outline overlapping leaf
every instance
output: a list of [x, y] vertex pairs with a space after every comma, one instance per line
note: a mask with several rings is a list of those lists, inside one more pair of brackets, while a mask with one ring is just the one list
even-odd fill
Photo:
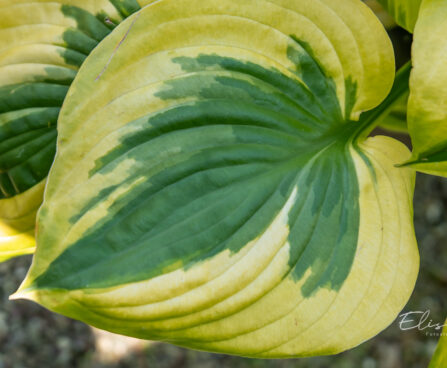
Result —
[[410, 82], [410, 94], [408, 112], [408, 125], [414, 148], [412, 158], [410, 162], [412, 167], [424, 172], [437, 175], [447, 176], [447, 46], [447, 2], [440, 0], [424, 0], [421, 5], [420, 14], [414, 33], [413, 56], [413, 69]]
[[447, 366], [447, 329], [445, 326], [441, 332], [440, 330], [440, 336], [437, 348], [430, 363], [429, 368], [442, 368], [446, 366]]
[[442, 0], [417, 0], [413, 1], [385, 0], [381, 2], [391, 13], [399, 24], [414, 34], [414, 42], [412, 48], [412, 59], [413, 69], [411, 74], [410, 89], [407, 116], [407, 123], [414, 147], [412, 158], [405, 164], [420, 171], [436, 175], [447, 176], [447, 69], [447, 55], [445, 51], [447, 44], [445, 35], [447, 31], [447, 3]]
[[360, 141], [365, 125], [355, 120], [361, 112], [377, 106], [391, 89], [394, 73], [393, 52], [385, 31], [369, 9], [358, 0], [246, 0], [162, 0], [149, 5], [117, 27], [91, 54], [71, 87], [61, 113], [57, 156], [47, 184], [44, 204], [38, 215], [38, 249], [30, 272], [16, 297], [28, 297], [55, 311], [111, 331], [142, 338], [159, 339], [194, 348], [256, 357], [284, 357], [334, 353], [350, 348], [379, 332], [396, 317], [411, 293], [418, 269], [418, 256], [412, 223], [413, 171], [394, 167], [410, 155], [401, 143], [382, 136]]
[[418, 16], [420, 7], [423, 0], [378, 0], [378, 2], [384, 6], [394, 18], [396, 21], [396, 23], [410, 32], [413, 32]]
[[45, 180], [53, 160], [56, 148], [56, 124], [60, 108], [69, 87], [83, 61], [91, 51], [121, 20], [140, 8], [139, 3], [134, 0], [102, 0], [98, 1], [76, 0], [72, 1], [24, 0], [0, 0], [0, 261], [18, 255], [32, 252], [34, 248], [34, 232], [36, 212], [42, 201]]

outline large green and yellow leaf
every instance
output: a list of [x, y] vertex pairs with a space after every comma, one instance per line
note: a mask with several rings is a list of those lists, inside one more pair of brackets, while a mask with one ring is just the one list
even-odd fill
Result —
[[396, 23], [410, 32], [413, 32], [418, 16], [420, 7], [423, 0], [377, 0], [390, 14], [396, 21]]
[[421, 6], [419, 19], [415, 28], [413, 50], [413, 69], [410, 81], [410, 94], [408, 112], [408, 125], [414, 148], [412, 158], [409, 163], [415, 169], [431, 174], [447, 176], [447, 36], [447, 2], [443, 0], [424, 0]]
[[406, 147], [389, 137], [360, 138], [369, 124], [356, 120], [362, 111], [374, 108], [389, 94], [395, 73], [392, 46], [380, 22], [360, 0], [206, 0], [159, 0], [131, 16], [91, 53], [70, 89], [60, 116], [57, 152], [38, 217], [37, 250], [31, 270], [15, 298], [30, 298], [50, 309], [107, 330], [141, 338], [156, 339], [198, 349], [257, 357], [286, 357], [336, 353], [357, 345], [381, 331], [398, 315], [413, 289], [418, 269], [418, 254], [412, 222], [413, 170], [394, 167], [411, 155]]
[[[0, 261], [16, 255], [34, 252], [34, 240], [35, 214], [42, 201], [43, 193], [46, 177], [53, 161], [56, 148], [56, 124], [60, 108], [70, 85], [83, 61], [96, 45], [123, 19], [140, 8], [139, 3], [135, 0], [101, 0], [97, 1], [79, 0], [67, 1], [31, 0], [0, 0]], [[143, 4], [151, 2], [144, 0]]]

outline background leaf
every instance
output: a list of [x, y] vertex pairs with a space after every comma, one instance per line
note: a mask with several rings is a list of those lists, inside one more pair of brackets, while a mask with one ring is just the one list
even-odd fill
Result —
[[430, 174], [447, 176], [447, 52], [447, 40], [445, 36], [447, 32], [447, 2], [440, 0], [424, 0], [422, 4], [419, 18], [415, 29], [413, 49], [413, 69], [410, 82], [410, 92], [408, 112], [408, 125], [414, 149], [412, 158], [407, 164], [416, 169]]
[[418, 17], [419, 9], [423, 0], [377, 0], [393, 17], [396, 21], [396, 23], [410, 32], [413, 32], [416, 22]]
[[446, 366], [447, 364], [447, 330], [444, 326], [444, 328], [442, 331], [441, 336], [439, 340], [437, 348], [431, 362], [430, 363], [429, 368], [441, 368]]
[[[68, 89], [84, 59], [98, 43], [104, 37], [123, 19], [141, 7], [136, 0], [93, 1], [80, 0], [70, 1], [50, 1], [0, 0], [1, 23], [0, 28], [0, 261], [18, 255], [33, 252], [34, 241], [35, 214], [42, 201], [44, 184], [55, 155], [57, 134], [56, 127], [59, 111]], [[151, 1], [143, 1], [145, 5]]]

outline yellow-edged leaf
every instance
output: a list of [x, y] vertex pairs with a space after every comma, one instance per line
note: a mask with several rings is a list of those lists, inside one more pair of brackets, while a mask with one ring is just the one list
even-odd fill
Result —
[[394, 166], [411, 155], [405, 146], [389, 137], [361, 138], [366, 125], [356, 120], [362, 111], [374, 108], [387, 96], [393, 82], [394, 62], [391, 44], [380, 22], [360, 0], [246, 0], [161, 0], [149, 5], [123, 22], [91, 53], [69, 91], [60, 116], [58, 149], [38, 218], [38, 246], [32, 268], [15, 298], [30, 298], [52, 310], [113, 332], [142, 338], [162, 340], [197, 349], [264, 358], [334, 354], [357, 345], [384, 329], [401, 311], [413, 289], [418, 269], [418, 254], [412, 222], [413, 170]]
[[34, 247], [35, 214], [42, 201], [44, 182], [53, 161], [56, 148], [56, 125], [60, 108], [70, 85], [83, 61], [95, 46], [123, 19], [152, 0], [143, 0], [139, 3], [135, 0], [56, 0], [0, 0], [0, 261], [22, 254], [31, 253]]

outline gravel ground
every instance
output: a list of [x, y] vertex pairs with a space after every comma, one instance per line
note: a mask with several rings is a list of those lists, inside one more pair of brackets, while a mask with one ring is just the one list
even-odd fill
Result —
[[[435, 348], [437, 337], [429, 336], [422, 330], [401, 331], [396, 321], [377, 337], [348, 352], [332, 357], [286, 360], [257, 360], [205, 353], [179, 348], [169, 344], [140, 342], [96, 331], [81, 323], [50, 312], [29, 301], [8, 301], [8, 297], [19, 285], [31, 261], [31, 257], [23, 257], [0, 264], [0, 368], [129, 368], [171, 368], [180, 367], [209, 368], [220, 367], [243, 368], [249, 367], [364, 368], [419, 368], [426, 367]], [[447, 180], [419, 174], [415, 198], [415, 223], [421, 256], [421, 269], [415, 291], [404, 311], [431, 311], [430, 317], [435, 323], [444, 321], [447, 309], [447, 232]]]

